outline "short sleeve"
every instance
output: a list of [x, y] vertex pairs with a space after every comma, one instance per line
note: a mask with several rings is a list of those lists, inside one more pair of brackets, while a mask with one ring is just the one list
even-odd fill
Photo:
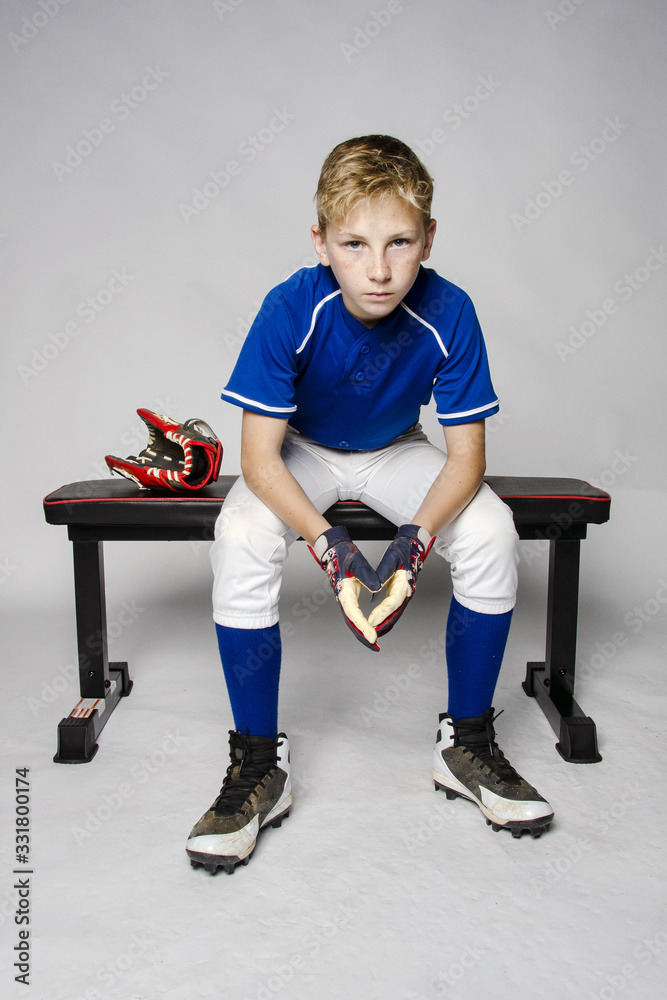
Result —
[[486, 349], [481, 329], [471, 300], [466, 296], [457, 321], [449, 338], [450, 342], [446, 344], [447, 356], [440, 365], [433, 389], [439, 424], [452, 425], [467, 423], [488, 417], [498, 412], [499, 404], [491, 380]]

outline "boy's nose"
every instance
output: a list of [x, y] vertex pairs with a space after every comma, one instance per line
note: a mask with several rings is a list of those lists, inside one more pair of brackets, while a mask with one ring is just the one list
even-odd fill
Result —
[[372, 280], [385, 282], [390, 279], [391, 274], [389, 266], [384, 256], [378, 255], [369, 262], [369, 276]]

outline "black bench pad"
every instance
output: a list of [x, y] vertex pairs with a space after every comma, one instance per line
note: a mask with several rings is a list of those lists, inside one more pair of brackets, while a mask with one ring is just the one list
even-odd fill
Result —
[[[194, 494], [181, 494], [143, 490], [126, 480], [114, 479], [77, 482], [62, 487], [44, 498], [44, 511], [47, 522], [53, 524], [164, 526], [186, 528], [195, 527], [212, 529], [225, 497], [237, 476], [221, 476], [216, 483]], [[511, 509], [518, 524], [601, 524], [609, 519], [610, 495], [581, 480], [561, 478], [508, 477], [491, 476], [484, 478], [491, 488]], [[356, 501], [340, 501], [330, 510], [333, 521], [347, 524], [352, 533], [355, 527], [388, 531], [388, 521]]]

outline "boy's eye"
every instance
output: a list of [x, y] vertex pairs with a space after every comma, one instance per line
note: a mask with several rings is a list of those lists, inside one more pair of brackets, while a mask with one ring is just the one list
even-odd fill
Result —
[[352, 241], [348, 241], [345, 245], [351, 249], [356, 249], [360, 247], [361, 246], [361, 242], [356, 240], [350, 240]]
[[408, 246], [410, 241], [406, 238], [397, 238], [397, 239], [393, 241], [395, 246]]

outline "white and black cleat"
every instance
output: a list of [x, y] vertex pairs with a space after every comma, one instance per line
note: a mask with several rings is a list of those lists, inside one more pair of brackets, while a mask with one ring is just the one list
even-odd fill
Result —
[[259, 832], [266, 827], [279, 827], [288, 815], [292, 803], [288, 739], [281, 733], [276, 740], [231, 731], [230, 736], [231, 761], [220, 794], [207, 812], [202, 816], [189, 835], [186, 850], [193, 868], [201, 868], [213, 875], [221, 869], [231, 875], [237, 866], [247, 864], [255, 848]]
[[[509, 830], [514, 838], [520, 838], [525, 831], [534, 839], [550, 828], [554, 813], [548, 803], [511, 765], [495, 742], [493, 708], [482, 716], [462, 719], [455, 723], [448, 714], [440, 717], [441, 726], [434, 751], [432, 775], [436, 790], [444, 790], [448, 799], [463, 798], [473, 802], [477, 805], [494, 831]], [[446, 719], [453, 728], [453, 734], [442, 734], [442, 724]], [[453, 743], [446, 742], [453, 736]]]

